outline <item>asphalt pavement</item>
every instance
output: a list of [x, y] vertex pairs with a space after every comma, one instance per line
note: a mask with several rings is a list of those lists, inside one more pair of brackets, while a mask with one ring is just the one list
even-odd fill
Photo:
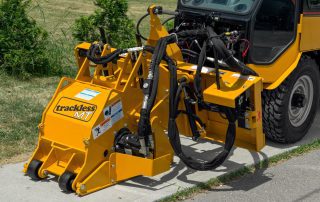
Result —
[[268, 168], [264, 170], [259, 170], [252, 174], [245, 176], [240, 179], [198, 195], [193, 198], [185, 201], [188, 202], [209, 202], [214, 201], [243, 202], [253, 202], [262, 201], [266, 202], [270, 201], [289, 202], [309, 201], [315, 202], [320, 201], [320, 150], [315, 151], [279, 164], [273, 167]]

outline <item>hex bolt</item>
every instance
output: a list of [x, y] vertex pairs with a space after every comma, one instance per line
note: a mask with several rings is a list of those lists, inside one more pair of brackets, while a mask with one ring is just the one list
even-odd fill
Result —
[[38, 125], [38, 129], [42, 129], [44, 126], [42, 123]]
[[49, 174], [48, 170], [44, 170], [43, 173], [43, 174], [46, 178]]
[[82, 191], [86, 191], [86, 185], [85, 184], [81, 184], [80, 189]]
[[89, 146], [90, 143], [88, 139], [84, 139], [83, 142], [85, 146]]
[[144, 87], [145, 89], [149, 87], [149, 85], [150, 84], [146, 83], [143, 85], [143, 89]]

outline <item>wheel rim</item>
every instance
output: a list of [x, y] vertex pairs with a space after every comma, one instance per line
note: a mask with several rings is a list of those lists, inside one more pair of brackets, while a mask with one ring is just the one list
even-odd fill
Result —
[[[290, 96], [289, 111], [289, 119], [293, 127], [299, 127], [304, 124], [308, 117], [310, 113], [312, 107], [314, 95], [314, 88], [312, 80], [310, 76], [306, 75], [304, 75], [297, 80], [294, 86]], [[295, 103], [296, 101], [296, 95], [303, 95], [303, 98], [304, 97], [302, 101], [301, 106], [297, 107]]]

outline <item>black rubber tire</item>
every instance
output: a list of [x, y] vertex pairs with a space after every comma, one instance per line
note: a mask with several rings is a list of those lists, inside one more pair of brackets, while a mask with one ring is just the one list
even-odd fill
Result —
[[[311, 126], [314, 120], [317, 110], [319, 103], [319, 85], [320, 87], [319, 78], [319, 67], [316, 62], [316, 61], [308, 57], [303, 57], [297, 67], [287, 79], [276, 89], [271, 91], [265, 90], [263, 93], [263, 124], [264, 132], [267, 138], [273, 141], [280, 143], [293, 143], [297, 142], [303, 138], [307, 133]], [[314, 97], [312, 105], [311, 110], [305, 122], [299, 127], [294, 127], [291, 123], [289, 119], [289, 111], [290, 96], [294, 86], [297, 80], [304, 75], [308, 75], [311, 79], [313, 83], [314, 89]]]
[[65, 192], [73, 192], [72, 186], [73, 182], [76, 177], [76, 174], [66, 171], [68, 172], [66, 172], [59, 177], [58, 182], [60, 189]]
[[42, 161], [36, 160], [32, 160], [28, 166], [27, 170], [27, 174], [31, 179], [35, 180], [39, 180], [43, 179], [39, 176], [39, 170], [43, 163]]

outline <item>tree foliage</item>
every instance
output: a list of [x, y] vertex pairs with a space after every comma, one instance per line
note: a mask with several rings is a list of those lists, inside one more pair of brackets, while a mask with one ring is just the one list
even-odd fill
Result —
[[127, 14], [128, 8], [128, 4], [127, 0], [95, 0], [94, 3], [98, 7], [94, 14], [77, 19], [73, 31], [73, 35], [77, 40], [82, 41], [86, 41], [91, 42], [96, 41], [100, 39], [100, 35], [99, 28], [104, 29], [111, 45], [116, 47], [123, 48], [133, 46], [135, 42], [134, 28], [134, 24], [132, 20], [128, 18]]
[[0, 69], [11, 75], [23, 78], [28, 78], [32, 75], [47, 75], [55, 71], [50, 63], [50, 56], [47, 52], [47, 47], [46, 45], [48, 38], [47, 32], [37, 25], [35, 21], [29, 18], [27, 14], [27, 10], [31, 2], [30, 0], [4, 0], [0, 2]]

